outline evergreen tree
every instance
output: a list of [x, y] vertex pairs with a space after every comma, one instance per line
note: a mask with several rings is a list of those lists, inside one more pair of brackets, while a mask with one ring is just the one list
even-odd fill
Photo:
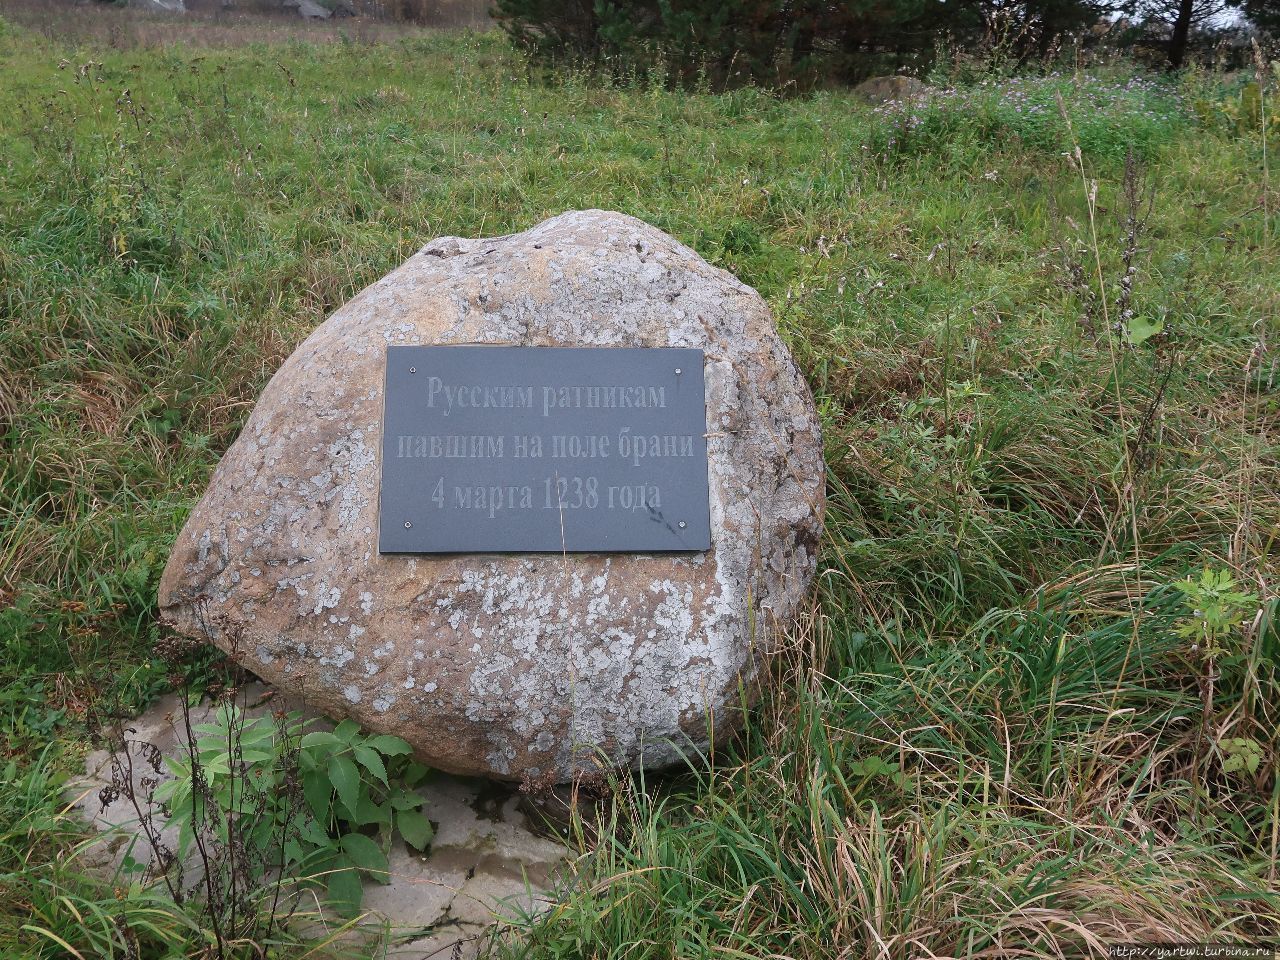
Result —
[[1254, 26], [1276, 38], [1280, 38], [1280, 0], [1243, 0], [1240, 6], [1241, 11], [1244, 15]]

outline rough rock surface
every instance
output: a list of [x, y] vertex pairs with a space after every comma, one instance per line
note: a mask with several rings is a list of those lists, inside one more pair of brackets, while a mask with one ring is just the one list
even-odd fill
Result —
[[[792, 619], [813, 575], [820, 534], [824, 476], [818, 423], [811, 395], [758, 294], [657, 229], [618, 213], [586, 211], [563, 214], [517, 235], [487, 239], [440, 238], [336, 312], [296, 349], [272, 379], [175, 544], [159, 590], [162, 610], [179, 631], [212, 639], [250, 669], [330, 714], [406, 738], [425, 761], [451, 772], [563, 782], [603, 764], [665, 766], [735, 724], [742, 683], [751, 684], [780, 624]], [[705, 361], [712, 547], [705, 555], [381, 555], [376, 545], [384, 349], [391, 344], [470, 344], [702, 347]]]
[[186, 13], [185, 0], [129, 0], [129, 5], [136, 8], [152, 12], [167, 13]]
[[305, 19], [329, 19], [332, 15], [332, 11], [326, 7], [312, 0], [300, 0], [297, 6], [298, 12], [301, 17]]
[[856, 86], [853, 92], [867, 102], [875, 104], [880, 104], [893, 101], [904, 101], [926, 94], [930, 89], [928, 85], [917, 79], [908, 76], [894, 75], [869, 78]]

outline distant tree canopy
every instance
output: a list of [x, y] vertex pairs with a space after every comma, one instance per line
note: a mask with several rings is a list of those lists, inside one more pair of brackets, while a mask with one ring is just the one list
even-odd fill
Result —
[[496, 14], [515, 40], [543, 60], [577, 59], [622, 69], [651, 66], [661, 58], [666, 68], [686, 78], [704, 72], [718, 79], [736, 75], [757, 79], [782, 80], [812, 73], [820, 60], [828, 70], [850, 49], [872, 44], [900, 45], [921, 43], [925, 19], [940, 0], [850, 0], [841, 3], [818, 0], [496, 0]]
[[1086, 27], [1100, 16], [1101, 0], [785, 0], [497, 0], [495, 14], [516, 41], [545, 61], [576, 59], [628, 69], [662, 60], [668, 69], [683, 76], [704, 72], [718, 79], [738, 76], [760, 80], [803, 80], [821, 76], [856, 79], [860, 64], [875, 62], [867, 54], [901, 55], [932, 49], [943, 36], [962, 42], [975, 40], [997, 28], [1009, 31], [1024, 48], [1046, 47], [1057, 34]]
[[963, 45], [981, 41], [998, 42], [1015, 57], [1045, 55], [1058, 37], [1083, 33], [1119, 14], [1140, 18], [1146, 38], [1157, 32], [1172, 65], [1181, 65], [1191, 33], [1228, 5], [1241, 6], [1262, 25], [1280, 21], [1280, 0], [495, 0], [495, 15], [515, 41], [544, 63], [583, 62], [619, 72], [659, 67], [685, 82], [704, 75], [713, 82], [811, 83], [820, 80], [852, 80], [920, 58], [943, 39]]
[[1240, 8], [1244, 15], [1261, 30], [1268, 33], [1273, 37], [1280, 37], [1280, 0], [1243, 0]]

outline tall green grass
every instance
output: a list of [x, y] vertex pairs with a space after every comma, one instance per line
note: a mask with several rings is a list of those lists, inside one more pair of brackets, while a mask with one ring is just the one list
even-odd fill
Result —
[[[151, 699], [168, 681], [153, 655], [155, 582], [183, 519], [274, 368], [323, 316], [438, 234], [507, 234], [569, 208], [617, 208], [657, 224], [762, 291], [814, 389], [824, 424], [828, 470], [827, 536], [813, 609], [748, 730], [697, 771], [621, 784], [599, 843], [585, 851], [559, 905], [504, 949], [532, 957], [1095, 955], [1116, 940], [1278, 937], [1274, 541], [1277, 530], [1277, 203], [1260, 203], [1261, 144], [1189, 116], [1176, 81], [1131, 80], [1120, 69], [960, 84], [923, 105], [877, 111], [840, 92], [787, 100], [753, 88], [721, 93], [531, 77], [495, 35], [418, 36], [401, 42], [113, 49], [55, 44], [11, 25], [0, 32], [0, 721], [8, 757], [0, 861], [0, 955], [67, 956], [42, 926], [85, 955], [128, 956], [128, 934], [93, 919], [125, 908], [76, 868], [76, 834], [39, 778], [72, 765], [84, 730]], [[1207, 714], [1204, 659], [1175, 632], [1194, 613], [1175, 584], [1204, 567], [1227, 569], [1259, 599], [1228, 644]], [[124, 919], [124, 926], [157, 925], [147, 956], [197, 951], [184, 913]], [[1117, 307], [1127, 256], [1135, 265], [1132, 311], [1164, 332], [1136, 345]], [[1253, 738], [1265, 760], [1251, 775], [1226, 770], [1224, 741]], [[1155, 195], [1135, 235], [1130, 197]]]
[[[1218, 780], [1212, 816], [1191, 817], [1195, 788], [1185, 777], [1200, 706], [1194, 687], [1179, 679], [1180, 653], [1170, 626], [1180, 614], [1180, 593], [1159, 587], [1129, 613], [1098, 618], [1092, 609], [1105, 587], [1097, 583], [1030, 607], [994, 612], [960, 638], [938, 638], [911, 632], [861, 638], [836, 677], [815, 670], [838, 640], [819, 621], [796, 654], [789, 682], [729, 761], [710, 773], [696, 772], [660, 800], [638, 788], [625, 789], [606, 843], [584, 860], [576, 888], [510, 955], [580, 957], [1105, 955], [1107, 945], [1123, 942], [1247, 941], [1274, 936], [1280, 912], [1269, 861], [1267, 796]], [[1231, 817], [1250, 824], [1239, 834], [1222, 821]]]

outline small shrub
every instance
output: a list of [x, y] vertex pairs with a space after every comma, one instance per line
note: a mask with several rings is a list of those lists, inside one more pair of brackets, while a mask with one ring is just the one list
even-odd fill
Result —
[[1280, 138], [1280, 115], [1277, 111], [1274, 90], [1280, 87], [1280, 60], [1269, 62], [1266, 72], [1260, 69], [1255, 72], [1255, 78], [1232, 90], [1201, 90], [1192, 102], [1195, 115], [1203, 125], [1225, 131], [1236, 136], [1255, 139], [1264, 133], [1268, 140]]
[[363, 735], [354, 721], [345, 720], [332, 731], [303, 732], [310, 723], [296, 713], [247, 719], [239, 706], [227, 702], [219, 707], [213, 721], [191, 727], [196, 736], [189, 757], [164, 759], [173, 778], [157, 787], [154, 798], [170, 812], [169, 824], [179, 826], [178, 859], [185, 861], [195, 843], [210, 839], [222, 849], [242, 847], [262, 870], [287, 870], [326, 885], [330, 902], [345, 912], [356, 913], [362, 900], [361, 875], [387, 883], [388, 853], [394, 830], [412, 847], [424, 851], [433, 839], [433, 828], [423, 812], [424, 799], [412, 789], [426, 777], [427, 769], [411, 760], [409, 744], [394, 735]]

